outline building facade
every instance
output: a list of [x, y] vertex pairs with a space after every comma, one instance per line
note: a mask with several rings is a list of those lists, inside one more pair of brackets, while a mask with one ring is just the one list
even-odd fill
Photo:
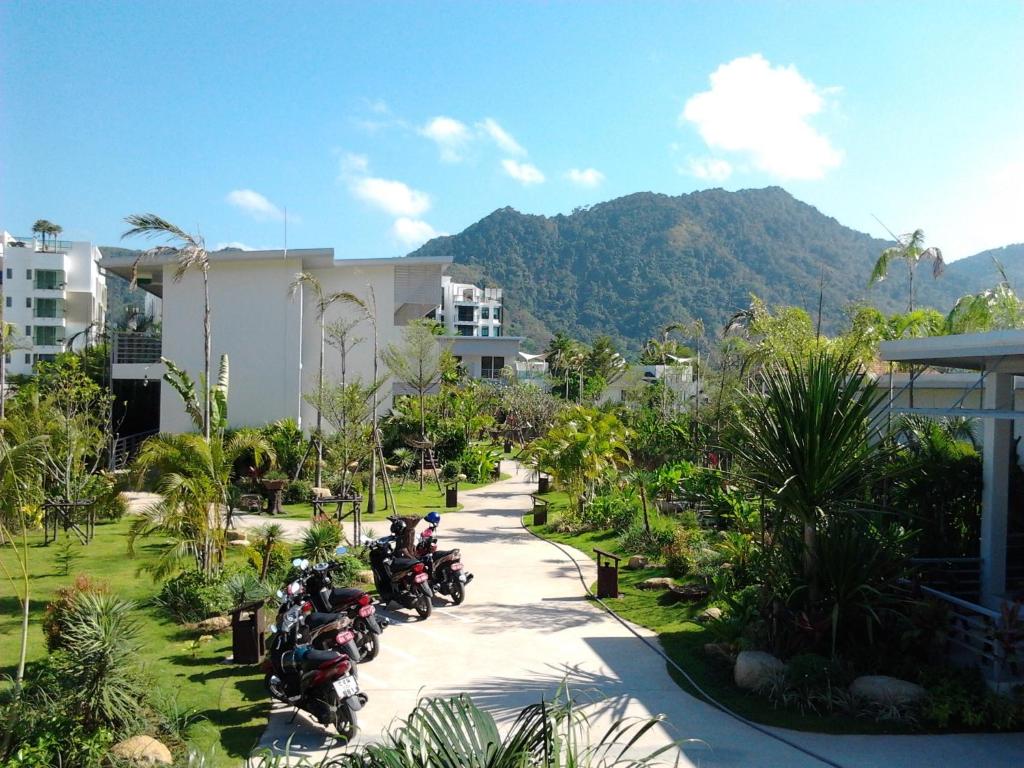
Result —
[[[320, 282], [325, 293], [349, 292], [374, 308], [378, 348], [400, 340], [402, 327], [433, 312], [447, 257], [334, 260], [333, 248], [259, 251], [222, 251], [211, 253], [209, 274], [212, 338], [212, 365], [215, 376], [220, 355], [228, 355], [230, 367], [229, 420], [233, 427], [259, 425], [285, 418], [295, 419], [306, 430], [314, 426], [317, 413], [306, 397], [316, 390], [319, 369], [320, 329], [315, 296], [309, 287], [291, 288], [298, 272], [309, 272]], [[171, 359], [197, 382], [203, 369], [203, 294], [201, 273], [193, 271], [174, 281], [174, 263], [144, 262], [139, 266], [140, 285], [161, 299], [162, 337], [120, 336], [115, 344], [111, 373], [116, 382], [141, 390], [159, 388], [159, 430], [186, 433], [194, 428], [174, 390], [160, 381], [165, 370], [159, 358]], [[326, 324], [342, 319], [359, 320], [351, 335], [359, 339], [346, 356], [347, 380], [372, 380], [374, 324], [354, 305], [337, 301], [325, 311]], [[324, 368], [327, 381], [340, 378], [340, 352], [329, 344], [325, 346]], [[122, 276], [130, 276], [133, 259], [129, 256], [104, 257], [100, 266]], [[390, 406], [390, 397], [382, 396], [381, 411]]]
[[36, 362], [54, 359], [56, 355], [70, 348], [80, 348], [90, 336], [102, 331], [106, 310], [106, 281], [98, 265], [101, 255], [99, 249], [88, 242], [14, 236], [3, 230], [0, 251], [3, 297], [3, 322], [14, 326], [15, 348], [7, 354], [5, 362], [7, 374], [30, 374]]
[[433, 317], [444, 326], [447, 335], [470, 337], [500, 337], [504, 335], [502, 331], [503, 314], [502, 305], [502, 290], [498, 288], [480, 288], [471, 284], [453, 282], [449, 276], [443, 276], [441, 280], [441, 303], [436, 307]]

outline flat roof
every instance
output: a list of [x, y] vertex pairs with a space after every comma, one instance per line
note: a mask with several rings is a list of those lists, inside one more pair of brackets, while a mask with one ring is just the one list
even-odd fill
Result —
[[1024, 330], [1005, 330], [981, 333], [931, 337], [882, 342], [879, 349], [880, 358], [885, 361], [964, 369], [994, 371], [1024, 375]]

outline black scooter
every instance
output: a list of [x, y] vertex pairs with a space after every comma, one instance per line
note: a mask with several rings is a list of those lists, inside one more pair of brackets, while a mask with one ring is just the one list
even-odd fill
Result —
[[408, 609], [415, 609], [422, 620], [428, 618], [432, 611], [432, 590], [429, 584], [429, 575], [423, 562], [415, 558], [399, 556], [395, 553], [396, 537], [404, 531], [405, 523], [400, 520], [394, 520], [391, 527], [392, 535], [373, 540], [368, 540], [370, 563], [378, 595], [385, 606], [393, 601]]

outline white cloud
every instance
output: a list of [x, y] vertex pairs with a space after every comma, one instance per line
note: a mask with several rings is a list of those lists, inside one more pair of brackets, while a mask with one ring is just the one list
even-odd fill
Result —
[[395, 220], [392, 229], [394, 236], [405, 246], [411, 248], [420, 245], [429, 240], [445, 234], [436, 230], [426, 221], [405, 217], [401, 217]]
[[543, 183], [545, 180], [543, 173], [535, 166], [529, 163], [520, 163], [512, 159], [503, 159], [502, 166], [507, 174], [514, 179], [526, 186]]
[[413, 188], [400, 181], [371, 177], [364, 177], [352, 180], [350, 188], [354, 195], [394, 216], [417, 217], [429, 210], [431, 203], [429, 195]]
[[444, 116], [436, 116], [429, 121], [418, 131], [423, 135], [436, 143], [441, 153], [441, 159], [445, 162], [458, 162], [462, 160], [464, 147], [472, 138], [471, 133], [465, 124], [458, 120]]
[[580, 169], [572, 168], [566, 174], [567, 179], [578, 186], [592, 188], [601, 184], [605, 180], [605, 175], [596, 169], [592, 168]]
[[254, 218], [264, 220], [268, 219], [279, 220], [284, 218], [284, 212], [263, 195], [250, 189], [232, 190], [226, 197], [226, 201]]
[[679, 171], [703, 180], [718, 181], [725, 181], [731, 174], [733, 169], [731, 164], [726, 160], [710, 157], [703, 158], [689, 158], [685, 167]]
[[522, 156], [527, 154], [525, 149], [493, 118], [488, 117], [476, 125], [491, 138], [501, 151], [507, 154]]
[[759, 53], [722, 64], [710, 77], [710, 90], [696, 94], [687, 101], [680, 119], [694, 124], [710, 148], [747, 154], [756, 169], [784, 179], [817, 179], [842, 163], [843, 153], [832, 146], [831, 142], [807, 121], [825, 108], [825, 96], [835, 92], [830, 88], [822, 89], [800, 75], [794, 66], [773, 66]]
[[376, 114], [390, 114], [390, 109], [386, 101], [383, 99], [378, 98], [367, 102], [367, 106], [370, 111]]
[[347, 153], [342, 156], [340, 163], [341, 165], [341, 171], [345, 176], [366, 174], [369, 169], [369, 160], [366, 155], [351, 153]]
[[232, 248], [247, 251], [258, 250], [244, 243], [236, 241], [231, 241], [227, 242], [221, 242], [217, 243], [213, 250], [216, 251], [222, 250], [226, 248]]

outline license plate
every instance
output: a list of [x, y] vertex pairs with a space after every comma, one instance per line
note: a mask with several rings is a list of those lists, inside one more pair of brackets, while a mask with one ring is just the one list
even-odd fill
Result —
[[358, 685], [354, 677], [346, 676], [333, 681], [333, 686], [340, 699], [345, 699], [358, 693]]
[[418, 584], [424, 582], [429, 578], [428, 574], [424, 573], [420, 573], [415, 575], [414, 581]]
[[458, 571], [462, 570], [463, 566], [463, 564], [459, 562], [455, 562], [450, 565], [452, 571]]

